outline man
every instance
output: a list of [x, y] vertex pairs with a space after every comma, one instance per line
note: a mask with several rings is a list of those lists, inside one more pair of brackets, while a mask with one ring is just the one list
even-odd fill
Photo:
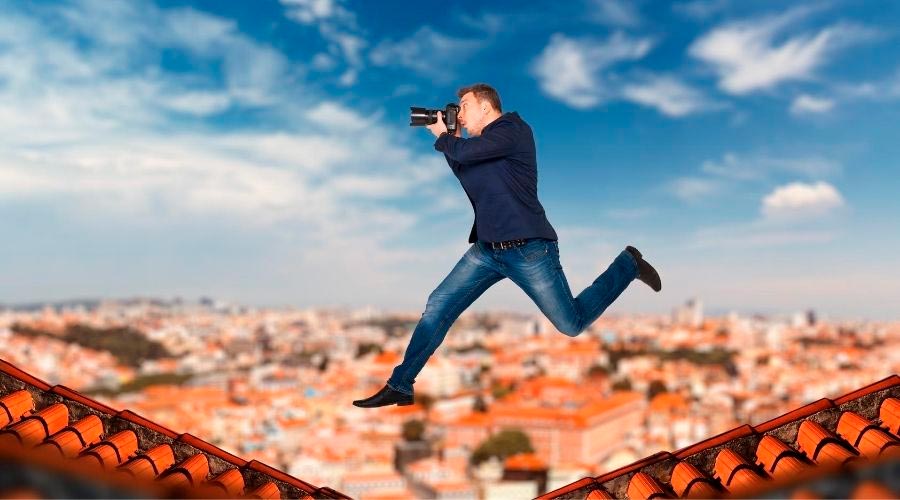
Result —
[[460, 314], [492, 285], [508, 277], [525, 292], [559, 331], [568, 336], [577, 336], [599, 317], [636, 277], [658, 292], [661, 288], [660, 276], [635, 247], [627, 246], [592, 284], [573, 298], [559, 259], [558, 239], [537, 197], [537, 170], [535, 145], [531, 129], [516, 112], [502, 113], [500, 99], [495, 89], [485, 84], [476, 84], [458, 90], [459, 106], [458, 123], [465, 128], [469, 137], [462, 139], [459, 127], [454, 135], [448, 134], [440, 112], [437, 122], [427, 128], [436, 136], [435, 149], [442, 152], [472, 203], [476, 217], [468, 241], [472, 244], [453, 269], [431, 294], [400, 365], [395, 367], [385, 386], [373, 396], [352, 403], [359, 407], [412, 404], [414, 379], [443, 340], [447, 331]]

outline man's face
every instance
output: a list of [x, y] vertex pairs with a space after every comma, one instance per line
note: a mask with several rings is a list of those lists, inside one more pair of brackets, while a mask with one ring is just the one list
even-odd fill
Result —
[[459, 125], [463, 126], [470, 137], [480, 135], [485, 125], [485, 120], [491, 107], [486, 103], [479, 102], [475, 97], [474, 92], [468, 92], [461, 98], [459, 103], [460, 109], [457, 116]]

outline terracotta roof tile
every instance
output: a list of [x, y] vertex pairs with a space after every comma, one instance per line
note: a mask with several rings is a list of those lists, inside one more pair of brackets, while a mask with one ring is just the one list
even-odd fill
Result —
[[682, 461], [675, 466], [672, 473], [671, 484], [675, 492], [679, 497], [698, 498], [710, 498], [716, 496], [720, 490], [716, 481], [705, 476], [695, 467], [689, 463]]
[[[853, 471], [859, 467], [844, 468], [849, 462], [878, 471], [888, 471], [896, 462], [881, 463], [900, 458], [900, 377], [892, 376], [835, 399], [822, 399], [796, 409], [756, 426], [744, 425], [673, 452], [660, 452], [598, 477], [587, 477], [542, 495], [540, 499], [583, 497], [596, 490], [603, 490], [616, 497], [634, 494], [647, 495], [650, 482], [639, 473], [656, 481], [662, 489], [683, 496], [725, 496], [771, 490], [829, 475]], [[694, 491], [698, 487], [720, 487], [722, 491]]]
[[73, 458], [77, 457], [80, 451], [86, 447], [98, 442], [103, 431], [102, 421], [96, 415], [89, 415], [74, 424], [66, 427], [45, 440], [44, 442], [39, 444], [38, 447], [56, 449], [64, 456], [68, 458]]
[[34, 404], [31, 394], [24, 390], [20, 390], [0, 398], [0, 428], [16, 422], [25, 414], [33, 410]]
[[267, 482], [250, 492], [247, 496], [248, 498], [269, 499], [277, 499], [281, 498], [281, 494], [277, 486], [272, 482]]
[[81, 454], [80, 459], [88, 461], [94, 460], [106, 469], [111, 469], [127, 461], [137, 450], [137, 436], [132, 430], [124, 430], [84, 450]]
[[804, 455], [790, 447], [779, 439], [770, 435], [766, 435], [761, 439], [756, 451], [757, 460], [758, 465], [762, 466], [765, 472], [777, 479], [785, 478], [805, 470], [809, 467]]
[[844, 443], [820, 425], [810, 420], [804, 420], [800, 426], [798, 440], [799, 447], [809, 459], [821, 466], [842, 466], [855, 459], [857, 455], [845, 447]]
[[38, 412], [24, 417], [18, 422], [0, 432], [0, 442], [16, 440], [21, 446], [31, 447], [37, 445], [46, 438], [62, 429], [68, 423], [68, 408], [60, 402]]
[[238, 496], [242, 494], [245, 488], [243, 477], [237, 469], [230, 469], [214, 477], [209, 483], [211, 486], [218, 487], [230, 496]]
[[879, 458], [883, 453], [896, 453], [900, 447], [900, 441], [884, 431], [876, 425], [854, 412], [848, 411], [842, 414], [838, 423], [837, 430], [838, 434], [859, 450], [869, 459]]
[[661, 485], [651, 476], [641, 472], [637, 472], [630, 480], [627, 492], [628, 498], [632, 500], [641, 499], [670, 498]]
[[[256, 461], [246, 461], [190, 434], [179, 434], [129, 410], [117, 411], [62, 385], [51, 386], [0, 359], [0, 459], [12, 460], [15, 467], [38, 467], [46, 471], [96, 479], [98, 483], [143, 491], [154, 491], [151, 497], [175, 494], [179, 497], [194, 495], [217, 498], [250, 495], [267, 498], [350, 498], [328, 487], [317, 487]], [[24, 482], [23, 488], [37, 485]]]
[[747, 490], [757, 486], [766, 479], [756, 471], [754, 467], [734, 451], [729, 448], [724, 448], [717, 456], [715, 462], [715, 473], [722, 485], [729, 489]]
[[586, 500], [612, 500], [614, 497], [606, 491], [602, 489], [596, 489], [591, 491], [586, 495]]
[[197, 486], [206, 481], [209, 471], [209, 463], [205, 455], [201, 454], [197, 454], [191, 456], [175, 466], [167, 470], [159, 479], [163, 481], [169, 486], [186, 487]]
[[174, 464], [175, 459], [173, 450], [170, 445], [163, 444], [154, 447], [144, 453], [139, 454], [120, 466], [117, 470], [130, 474], [143, 479], [153, 479], [169, 467]]
[[894, 435], [900, 435], [900, 399], [894, 398], [887, 398], [880, 407], [879, 416], [884, 426], [888, 428]]

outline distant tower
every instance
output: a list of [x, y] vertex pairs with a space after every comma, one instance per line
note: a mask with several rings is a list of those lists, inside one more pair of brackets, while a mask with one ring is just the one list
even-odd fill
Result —
[[814, 309], [809, 309], [806, 313], [806, 321], [808, 326], [815, 326], [817, 323], [817, 316]]
[[703, 323], [703, 304], [701, 300], [697, 298], [691, 298], [682, 306], [676, 308], [673, 313], [673, 319], [676, 324], [684, 326], [691, 326], [695, 328], [700, 327]]

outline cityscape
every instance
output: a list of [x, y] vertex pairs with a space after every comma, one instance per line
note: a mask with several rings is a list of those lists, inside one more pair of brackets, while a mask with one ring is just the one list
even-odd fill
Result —
[[380, 388], [400, 360], [419, 315], [371, 308], [297, 309], [254, 308], [204, 298], [194, 301], [138, 298], [3, 309], [0, 315], [0, 357], [53, 384], [64, 384], [114, 408], [127, 408], [158, 423], [199, 436], [229, 452], [263, 462], [312, 483], [327, 485], [355, 498], [532, 498], [587, 476], [602, 474], [659, 451], [675, 450], [740, 425], [761, 423], [812, 401], [841, 394], [900, 371], [900, 322], [831, 322], [810, 309], [776, 318], [735, 314], [706, 317], [702, 300], [694, 297], [666, 315], [605, 315], [574, 339], [561, 334], [540, 314], [468, 311], [462, 315], [415, 381], [415, 405], [366, 409], [354, 407], [349, 402]]

